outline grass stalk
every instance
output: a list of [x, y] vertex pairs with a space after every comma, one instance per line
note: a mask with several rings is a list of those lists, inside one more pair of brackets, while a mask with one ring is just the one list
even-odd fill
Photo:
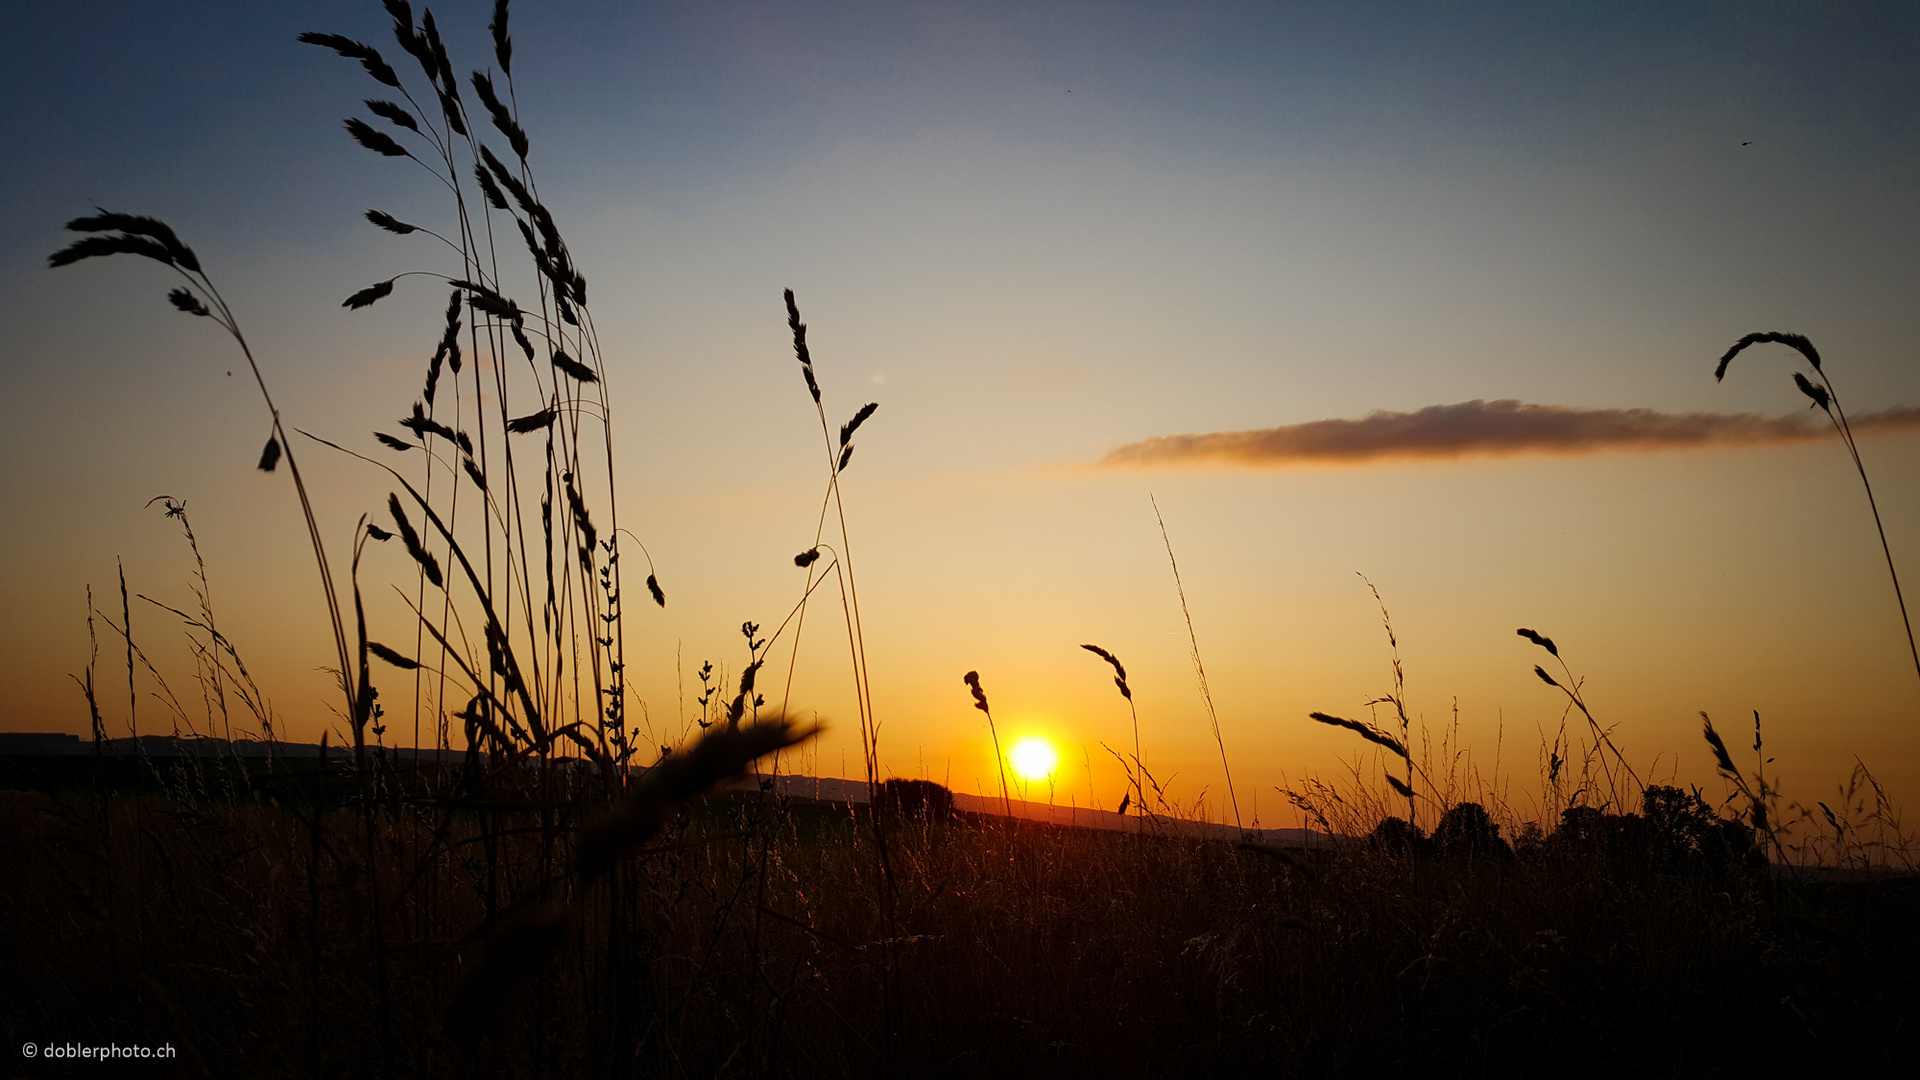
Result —
[[1217, 716], [1203, 664], [1177, 564], [1163, 519], [1154, 500], [1150, 497], [1169, 558], [1183, 616], [1188, 632], [1192, 659], [1201, 696], [1208, 712], [1212, 733], [1219, 749], [1236, 827], [1245, 832], [1237, 802], [1230, 766]]
[[1746, 334], [1721, 356], [1715, 371], [1716, 382], [1722, 380], [1731, 361], [1741, 352], [1753, 345], [1763, 343], [1780, 343], [1791, 347], [1807, 360], [1818, 382], [1817, 386], [1797, 371], [1792, 376], [1797, 388], [1827, 415], [1843, 442], [1862, 482], [1889, 573], [1917, 677], [1920, 677], [1920, 648], [1917, 644], [1877, 503], [1853, 434], [1836, 391], [1816, 349], [1807, 337], [1795, 333], [1761, 332]]

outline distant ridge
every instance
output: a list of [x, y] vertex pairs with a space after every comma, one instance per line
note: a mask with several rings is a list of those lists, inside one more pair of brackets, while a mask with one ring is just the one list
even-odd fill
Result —
[[[111, 757], [186, 758], [222, 758], [314, 760], [322, 753], [319, 744], [160, 735], [108, 739], [99, 752]], [[1317, 830], [1291, 828], [1239, 830], [1230, 825], [1153, 815], [1147, 819], [1147, 831], [1160, 835], [1248, 841], [1291, 847], [1320, 848], [1332, 846], [1335, 837]], [[776, 776], [742, 776], [720, 785], [720, 791], [737, 793], [759, 790], [767, 783], [781, 796], [863, 807], [870, 800], [866, 781], [780, 774]], [[1010, 799], [1013, 817], [1060, 826], [1123, 832], [1138, 827], [1138, 817], [1101, 810]], [[95, 754], [95, 742], [72, 733], [0, 733], [0, 757], [80, 757]], [[953, 792], [954, 808], [979, 816], [1005, 817], [1007, 803], [1000, 799]], [[462, 762], [465, 752], [388, 746], [384, 749], [396, 760]], [[328, 760], [351, 759], [352, 746], [327, 745]]]
[[[1227, 840], [1240, 840], [1298, 848], [1323, 848], [1332, 846], [1335, 838], [1323, 831], [1293, 828], [1240, 830], [1231, 825], [1161, 816], [1148, 817], [1146, 829], [1152, 834]], [[721, 786], [722, 791], [750, 792], [771, 781], [772, 790], [783, 796], [852, 805], [868, 804], [868, 787], [864, 780], [780, 775], [740, 777]], [[1061, 826], [1113, 831], [1129, 831], [1138, 827], [1138, 817], [1101, 810], [1010, 799], [1013, 817]], [[1001, 799], [953, 792], [954, 808], [980, 816], [1005, 817], [1007, 803]]]
[[[107, 740], [99, 749], [104, 755], [161, 757], [317, 759], [322, 750], [319, 744], [169, 735], [148, 735]], [[0, 733], [0, 756], [41, 757], [90, 756], [96, 752], [95, 741], [66, 733]], [[460, 752], [387, 746], [386, 751], [398, 759], [458, 761], [464, 757]], [[325, 749], [329, 759], [352, 757], [352, 746], [330, 745]]]

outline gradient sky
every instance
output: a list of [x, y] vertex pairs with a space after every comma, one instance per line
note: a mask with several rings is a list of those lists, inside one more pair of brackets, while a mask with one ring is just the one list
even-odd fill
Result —
[[[979, 790], [993, 774], [987, 734], [959, 676], [979, 670], [1006, 736], [1041, 730], [1063, 746], [1057, 799], [1114, 805], [1122, 784], [1100, 745], [1130, 739], [1124, 704], [1082, 641], [1114, 649], [1133, 675], [1149, 766], [1219, 815], [1223, 786], [1150, 493], [1176, 550], [1242, 807], [1273, 826], [1296, 823], [1274, 785], [1370, 763], [1349, 735], [1308, 722], [1309, 709], [1356, 716], [1389, 687], [1389, 652], [1364, 572], [1392, 610], [1411, 708], [1435, 733], [1449, 723], [1523, 816], [1562, 706], [1516, 626], [1552, 634], [1639, 769], [1718, 792], [1697, 712], [1738, 733], [1759, 709], [1789, 797], [1826, 799], [1860, 757], [1909, 805], [1920, 793], [1920, 692], [1863, 493], [1837, 440], [1322, 464], [1222, 461], [1099, 466], [1114, 449], [1158, 436], [1248, 431], [1486, 400], [1590, 410], [1803, 414], [1784, 347], [1750, 350], [1716, 386], [1714, 360], [1748, 330], [1807, 333], [1855, 412], [1920, 403], [1913, 325], [1920, 285], [1920, 12], [1910, 5], [648, 4], [516, 3], [514, 73], [541, 189], [589, 280], [615, 405], [623, 519], [651, 549], [671, 603], [628, 620], [635, 686], [661, 741], [677, 739], [703, 658], [739, 668], [741, 620], [776, 623], [795, 599], [821, 483], [816, 425], [793, 362], [779, 293], [797, 291], [831, 416], [879, 401], [846, 481], [886, 768]], [[368, 311], [343, 311], [341, 297], [401, 269], [445, 269], [430, 240], [386, 236], [358, 218], [370, 206], [427, 224], [447, 214], [425, 175], [354, 147], [339, 126], [375, 89], [355, 65], [293, 39], [316, 28], [391, 46], [378, 4], [16, 4], [0, 54], [6, 165], [0, 179], [0, 311], [9, 327], [0, 400], [0, 499], [11, 511], [0, 578], [0, 729], [85, 731], [86, 585], [117, 611], [116, 557], [134, 591], [186, 606], [191, 563], [175, 524], [143, 504], [161, 492], [185, 499], [209, 563], [216, 607], [295, 738], [328, 726], [330, 641], [287, 477], [253, 470], [267, 423], [230, 343], [166, 305], [163, 269], [119, 259], [48, 272], [65, 221], [98, 206], [165, 218], [195, 247], [239, 314], [291, 424], [361, 444], [408, 409], [446, 301], [437, 288], [407, 289]], [[1920, 436], [1894, 427], [1861, 438], [1896, 560], [1920, 594]], [[831, 775], [859, 759], [839, 641], [822, 634], [802, 654], [801, 699], [833, 727], [803, 767]], [[385, 495], [362, 465], [303, 450], [334, 544]], [[489, 66], [488, 3], [436, 8], [458, 70]], [[178, 685], [192, 681], [177, 630], [156, 609], [134, 610], [136, 636]], [[125, 733], [124, 685], [109, 694], [109, 725]]]

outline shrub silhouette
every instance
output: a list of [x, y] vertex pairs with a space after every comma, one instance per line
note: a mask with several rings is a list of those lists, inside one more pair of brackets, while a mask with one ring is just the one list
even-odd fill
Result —
[[1573, 807], [1563, 812], [1561, 824], [1551, 839], [1550, 850], [1567, 855], [1600, 856], [1617, 863], [1642, 865], [1664, 873], [1719, 873], [1759, 858], [1751, 829], [1742, 823], [1721, 818], [1697, 794], [1666, 785], [1652, 785], [1643, 791], [1642, 814], [1606, 814], [1594, 807]]
[[1437, 853], [1444, 857], [1511, 856], [1511, 849], [1499, 835], [1499, 828], [1479, 803], [1463, 802], [1449, 809], [1443, 814], [1432, 835], [1431, 842]]
[[891, 778], [884, 782], [881, 796], [886, 807], [901, 818], [920, 820], [942, 820], [952, 817], [954, 812], [952, 795], [948, 788], [932, 781], [912, 779]]
[[1383, 853], [1404, 857], [1420, 856], [1427, 853], [1430, 845], [1427, 838], [1418, 827], [1399, 817], [1387, 817], [1379, 823], [1369, 835], [1368, 842], [1370, 848]]
[[1649, 846], [1648, 857], [1657, 868], [1668, 871], [1721, 870], [1746, 863], [1759, 856], [1751, 829], [1740, 822], [1722, 819], [1697, 794], [1666, 785], [1648, 786], [1643, 795], [1643, 818]]

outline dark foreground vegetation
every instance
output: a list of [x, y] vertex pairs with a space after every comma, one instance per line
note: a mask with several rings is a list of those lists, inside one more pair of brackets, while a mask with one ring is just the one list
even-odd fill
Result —
[[[377, 813], [326, 805], [356, 789], [349, 775], [333, 788], [310, 776], [292, 792], [204, 798], [179, 785], [169, 794], [0, 793], [0, 1010], [9, 1040], [171, 1043], [181, 1057], [154, 1066], [177, 1076], [948, 1076], [1713, 1075], [1800, 1059], [1871, 1076], [1901, 1074], [1920, 1049], [1920, 889], [1910, 877], [1841, 883], [1796, 881], [1741, 858], [1739, 830], [1691, 833], [1707, 819], [1582, 818], [1513, 849], [1456, 815], [1446, 843], [1378, 836], [1317, 853], [1160, 836], [1020, 826], [989, 818], [870, 816], [863, 810], [745, 795], [688, 804], [652, 842], [588, 885], [566, 875], [586, 818], [551, 784], [546, 804], [391, 798]], [[532, 954], [530, 973], [489, 996], [472, 988], [490, 937], [496, 951], [524, 946], [522, 927], [563, 898], [573, 911]], [[41, 1062], [48, 1076], [102, 1066]]]

